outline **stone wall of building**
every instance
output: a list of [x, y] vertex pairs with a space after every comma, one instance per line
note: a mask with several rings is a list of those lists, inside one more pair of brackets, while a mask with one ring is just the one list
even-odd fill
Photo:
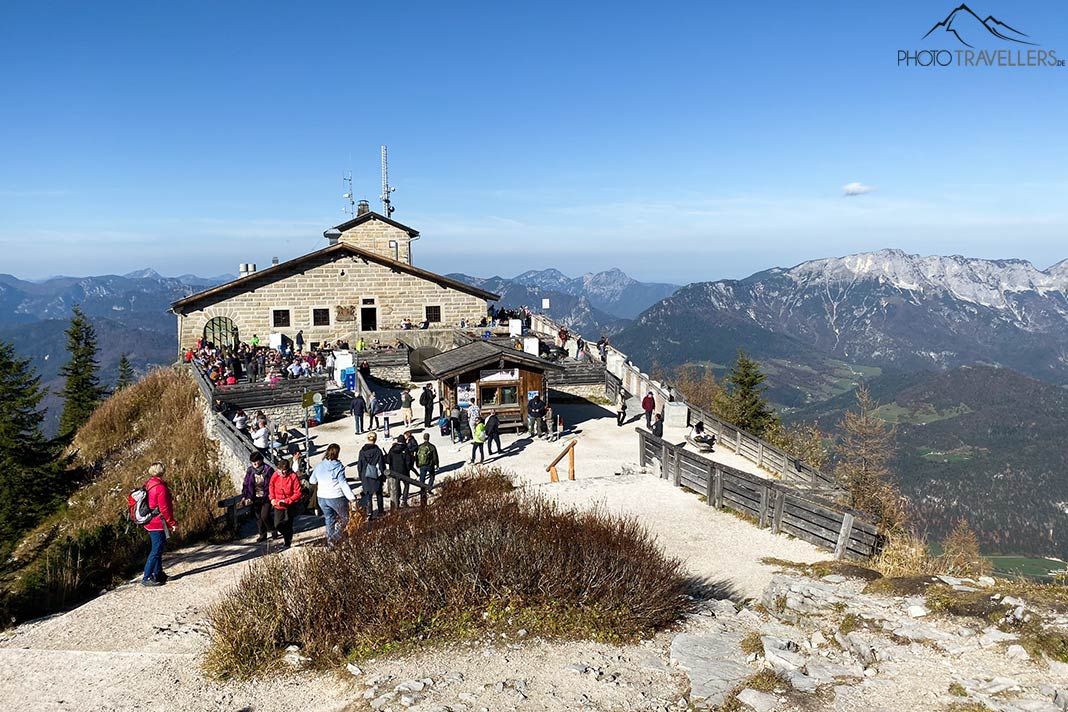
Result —
[[[373, 218], [340, 234], [339, 241], [408, 264], [412, 264], [410, 244], [411, 238], [407, 232], [377, 219]], [[390, 241], [396, 241], [396, 249], [390, 246]]]
[[[306, 342], [333, 342], [339, 339], [354, 342], [360, 333], [361, 310], [364, 300], [373, 299], [380, 331], [398, 327], [405, 317], [417, 325], [424, 320], [426, 306], [440, 307], [441, 322], [432, 326], [445, 328], [456, 326], [461, 320], [476, 321], [487, 313], [485, 300], [352, 255], [329, 254], [255, 279], [214, 296], [212, 305], [179, 316], [179, 338], [182, 349], [194, 345], [210, 318], [224, 317], [232, 321], [242, 341], [248, 341], [255, 333], [265, 345], [271, 332], [280, 332], [291, 338], [302, 328]], [[274, 327], [273, 314], [274, 310], [288, 310], [289, 327]], [[317, 326], [312, 323], [314, 309], [328, 309], [329, 324]]]

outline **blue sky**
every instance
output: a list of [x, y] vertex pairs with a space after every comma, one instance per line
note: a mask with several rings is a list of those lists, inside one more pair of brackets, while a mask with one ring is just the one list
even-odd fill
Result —
[[[323, 246], [322, 230], [343, 220], [341, 174], [352, 169], [356, 194], [378, 204], [380, 143], [389, 144], [397, 219], [422, 231], [415, 262], [434, 271], [507, 275], [550, 266], [572, 274], [618, 266], [642, 279], [681, 282], [735, 277], [812, 258], [890, 247], [921, 253], [1026, 258], [1042, 268], [1068, 256], [1068, 68], [898, 68], [896, 50], [950, 46], [920, 37], [954, 8], [954, 2], [570, 3], [277, 3], [273, 2], [61, 3], [44, 1], [0, 3], [0, 271], [29, 278], [123, 272], [150, 265], [164, 274], [236, 272], [238, 263], [286, 259]], [[1068, 14], [1056, 0], [974, 0], [976, 13], [994, 15], [1068, 59]], [[873, 191], [844, 198], [843, 186], [857, 181]]]

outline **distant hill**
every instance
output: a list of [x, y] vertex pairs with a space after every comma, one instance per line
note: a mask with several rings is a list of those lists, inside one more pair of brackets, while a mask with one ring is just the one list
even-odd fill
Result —
[[[993, 552], [1025, 553], [1068, 558], [1068, 451], [1063, 444], [1068, 427], [1068, 391], [1007, 369], [987, 366], [963, 366], [946, 371], [888, 375], [873, 379], [868, 385], [873, 397], [881, 403], [878, 415], [898, 424], [898, 453], [893, 463], [903, 490], [933, 541], [945, 535], [957, 517], [966, 517], [978, 533], [985, 550]], [[851, 392], [789, 415], [790, 420], [817, 420], [824, 429], [834, 430], [844, 411], [856, 406]]]
[[743, 279], [690, 284], [646, 310], [614, 339], [616, 344], [639, 363], [650, 364], [655, 360], [666, 366], [697, 361], [725, 364], [739, 346], [780, 371], [769, 378], [776, 402], [791, 408], [828, 398], [853, 386], [848, 373], [910, 372], [982, 362], [1001, 365], [1052, 383], [1068, 383], [1068, 260], [1043, 271], [1022, 260], [983, 260], [960, 257], [922, 257], [893, 250], [810, 261], [789, 269], [774, 268]]
[[177, 352], [176, 320], [168, 311], [173, 301], [233, 278], [227, 275], [209, 278], [192, 276], [164, 277], [149, 268], [121, 276], [55, 277], [39, 282], [26, 281], [0, 273], [0, 340], [12, 343], [20, 356], [32, 359], [43, 384], [52, 390], [43, 403], [48, 409], [46, 429], [54, 433], [62, 403], [57, 394], [62, 387], [59, 371], [67, 359], [65, 331], [68, 325], [72, 306], [78, 303], [96, 328], [100, 350], [101, 378], [105, 385], [115, 382], [119, 357], [125, 352], [137, 372], [143, 372], [152, 366], [174, 362]]
[[572, 278], [554, 269], [529, 271], [512, 278], [495, 277], [485, 278], [456, 273], [447, 276], [501, 295], [501, 306], [512, 309], [527, 305], [541, 312], [542, 299], [550, 299], [548, 315], [561, 324], [575, 330], [589, 338], [597, 338], [602, 334], [614, 334], [622, 329], [642, 311], [675, 291], [679, 287], [668, 284], [638, 282], [618, 269]]

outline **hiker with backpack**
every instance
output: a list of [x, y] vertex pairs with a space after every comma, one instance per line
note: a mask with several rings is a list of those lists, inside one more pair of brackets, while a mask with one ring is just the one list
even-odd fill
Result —
[[384, 502], [382, 486], [385, 470], [384, 452], [376, 445], [377, 433], [371, 432], [367, 438], [367, 443], [360, 449], [357, 466], [362, 488], [361, 505], [369, 519], [374, 517], [374, 500], [377, 501], [378, 515], [382, 515], [384, 511]]
[[419, 445], [415, 455], [415, 462], [418, 469], [418, 475], [420, 482], [425, 483], [429, 487], [433, 489], [436, 472], [439, 465], [439, 459], [438, 452], [435, 445], [430, 442], [430, 433], [424, 433], [423, 438], [423, 442]]
[[258, 537], [257, 542], [267, 541], [269, 531], [278, 536], [274, 524], [273, 511], [270, 500], [270, 482], [275, 473], [273, 468], [264, 461], [263, 455], [259, 452], [253, 452], [250, 457], [250, 464], [246, 471], [242, 491], [242, 498], [249, 507], [257, 523]]
[[177, 531], [177, 523], [173, 515], [172, 498], [168, 487], [162, 477], [165, 471], [163, 463], [156, 462], [149, 466], [147, 473], [149, 477], [143, 487], [136, 490], [129, 496], [130, 516], [131, 520], [144, 526], [150, 537], [151, 547], [144, 569], [141, 585], [148, 587], [163, 585], [168, 579], [162, 568], [162, 558], [169, 532]]
[[303, 493], [298, 476], [293, 470], [289, 459], [282, 458], [278, 462], [278, 469], [270, 480], [269, 491], [271, 505], [273, 509], [273, 523], [276, 530], [281, 533], [283, 540], [282, 550], [289, 548], [292, 542], [294, 521]]

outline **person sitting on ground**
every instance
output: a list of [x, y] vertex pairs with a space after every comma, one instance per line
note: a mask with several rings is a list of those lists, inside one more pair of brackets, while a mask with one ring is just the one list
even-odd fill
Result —
[[698, 420], [692, 427], [686, 438], [689, 441], [701, 449], [712, 453], [716, 438], [714, 434], [706, 433], [703, 422]]
[[347, 482], [344, 465], [339, 461], [340, 446], [332, 443], [327, 448], [324, 458], [314, 469], [309, 482], [318, 487], [317, 492], [319, 505], [324, 514], [327, 544], [331, 546], [339, 540], [347, 527], [349, 515], [349, 503], [355, 502], [355, 496]]
[[293, 470], [289, 459], [283, 458], [278, 461], [278, 469], [270, 481], [269, 489], [270, 503], [273, 509], [273, 524], [277, 532], [281, 533], [283, 540], [282, 549], [288, 549], [292, 542], [294, 524], [293, 520], [297, 513], [297, 507], [303, 495], [302, 488], [298, 476]]

